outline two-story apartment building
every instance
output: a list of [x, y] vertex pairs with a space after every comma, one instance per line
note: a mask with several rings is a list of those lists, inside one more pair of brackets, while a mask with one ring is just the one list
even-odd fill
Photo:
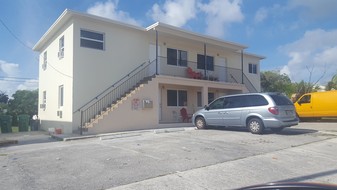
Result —
[[156, 23], [146, 28], [134, 26], [96, 16], [65, 10], [33, 48], [40, 53], [39, 70], [39, 116], [42, 128], [46, 130], [50, 128], [60, 128], [65, 133], [99, 133], [143, 129], [150, 129], [168, 126], [184, 126], [180, 113], [181, 107], [186, 107], [191, 114], [215, 98], [221, 95], [254, 91], [260, 91], [260, 61], [264, 57], [244, 52], [247, 47], [243, 45], [218, 39], [188, 31], [162, 23]]

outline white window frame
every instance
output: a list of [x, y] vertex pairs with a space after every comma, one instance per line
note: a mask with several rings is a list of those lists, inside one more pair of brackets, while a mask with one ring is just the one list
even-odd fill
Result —
[[59, 47], [58, 58], [61, 59], [64, 57], [64, 36], [62, 36], [59, 40]]
[[[188, 51], [176, 49], [174, 48], [167, 48], [167, 52], [170, 50], [168, 49], [176, 51], [176, 55], [177, 55], [175, 59], [175, 64], [169, 64], [169, 62], [167, 62], [167, 65], [173, 66], [188, 67]], [[186, 60], [184, 59], [182, 59], [182, 53], [186, 53]], [[179, 63], [182, 61], [186, 61], [186, 65], [183, 65]], [[167, 61], [169, 61], [169, 58], [167, 54]]]
[[257, 74], [258, 73], [257, 69], [258, 71], [258, 65], [254, 63], [249, 63], [248, 66], [248, 72], [252, 74]]
[[[103, 50], [104, 52], [105, 48], [105, 34], [101, 32], [94, 31], [85, 29], [80, 29], [80, 47], [89, 48], [99, 50]], [[93, 38], [85, 37], [81, 35], [82, 30], [83, 31], [97, 34], [102, 35], [102, 38], [104, 39], [101, 40]], [[100, 48], [98, 48], [86, 46], [82, 44], [82, 40], [90, 41], [93, 42], [102, 43], [102, 49]]]
[[[180, 97], [179, 99], [180, 95], [179, 92], [186, 92], [186, 104], [188, 100], [188, 92], [187, 90], [177, 89], [167, 89], [167, 93], [166, 91], [167, 97], [167, 106], [170, 107], [182, 107], [186, 105], [179, 105], [179, 101]], [[177, 97], [176, 101], [176, 105], [169, 105], [168, 102], [169, 98], [168, 93], [168, 91], [176, 91], [177, 95], [176, 97]]]
[[64, 104], [64, 85], [60, 85], [59, 87], [58, 94], [58, 105], [59, 109], [63, 108]]

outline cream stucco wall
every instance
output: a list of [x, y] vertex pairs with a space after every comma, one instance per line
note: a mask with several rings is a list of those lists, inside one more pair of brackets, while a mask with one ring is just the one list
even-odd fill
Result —
[[[39, 105], [43, 103], [43, 92], [46, 91], [46, 105], [45, 109], [39, 107], [38, 111], [38, 115], [41, 121], [41, 127], [46, 130], [49, 128], [61, 128], [66, 133], [72, 133], [72, 109], [73, 97], [72, 99], [73, 79], [73, 56], [72, 52], [73, 48], [73, 25], [71, 22], [67, 22], [48, 42], [44, 47], [39, 56]], [[59, 39], [64, 35], [64, 58], [58, 58], [59, 46]], [[59, 88], [62, 84], [64, 88], [64, 106], [59, 108]], [[47, 62], [46, 69], [43, 69], [44, 55], [45, 50], [47, 53]], [[62, 111], [62, 117], [57, 115], [57, 111]]]
[[[73, 104], [75, 113], [73, 127], [75, 128], [80, 125], [79, 114], [80, 113], [75, 111], [82, 106], [123, 77], [131, 71], [149, 59], [149, 43], [144, 31], [116, 24], [109, 24], [100, 21], [88, 19], [84, 20], [80, 18], [75, 20], [74, 29], [74, 72], [74, 85]], [[102, 33], [104, 34], [105, 42], [105, 50], [98, 50], [84, 47], [80, 47], [80, 30], [82, 29]]]

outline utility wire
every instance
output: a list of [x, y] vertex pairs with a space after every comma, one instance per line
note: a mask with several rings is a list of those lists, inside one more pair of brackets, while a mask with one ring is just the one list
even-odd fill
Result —
[[0, 17], [0, 21], [1, 23], [13, 37], [20, 43], [25, 47], [29, 49], [30, 50], [32, 50], [32, 47], [30, 47], [17, 37], [9, 28], [2, 20]]
[[[5, 24], [1, 18], [0, 17], [0, 21], [1, 23], [14, 38], [15, 39], [22, 45], [32, 51], [32, 47], [30, 47], [27, 45], [14, 34], [15, 33], [11, 31], [9, 27]], [[58, 70], [49, 63], [47, 63], [49, 67], [50, 66], [53, 69], [60, 74], [70, 78], [72, 78], [72, 77]], [[35, 58], [38, 62], [39, 64], [39, 59], [35, 57]]]

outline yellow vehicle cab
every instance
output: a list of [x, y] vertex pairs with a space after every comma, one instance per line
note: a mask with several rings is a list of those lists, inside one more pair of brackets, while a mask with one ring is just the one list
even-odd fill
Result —
[[337, 117], [337, 90], [333, 90], [335, 91], [317, 92], [309, 93], [305, 94], [302, 96], [294, 103], [298, 117], [303, 120], [303, 119], [310, 118], [334, 117]]

